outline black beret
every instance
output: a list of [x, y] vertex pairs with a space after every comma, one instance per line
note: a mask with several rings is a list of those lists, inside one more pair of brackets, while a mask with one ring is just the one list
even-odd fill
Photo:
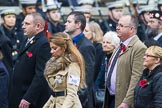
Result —
[[162, 12], [160, 11], [159, 11], [153, 10], [155, 11], [151, 11], [150, 14], [150, 18], [154, 18], [159, 20], [162, 21]]

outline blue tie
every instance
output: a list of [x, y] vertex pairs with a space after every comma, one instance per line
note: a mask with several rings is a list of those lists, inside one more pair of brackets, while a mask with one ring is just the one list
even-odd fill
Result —
[[122, 49], [122, 46], [125, 44], [121, 43], [118, 50], [114, 56], [113, 60], [112, 58], [112, 64], [111, 62], [110, 68], [108, 73], [107, 82], [107, 88], [109, 88], [111, 84], [111, 79], [112, 73], [118, 58], [120, 53]]

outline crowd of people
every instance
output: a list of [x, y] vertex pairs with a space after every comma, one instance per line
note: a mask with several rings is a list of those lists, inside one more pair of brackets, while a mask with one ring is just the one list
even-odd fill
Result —
[[[0, 31], [0, 104], [0, 108], [83, 108], [162, 108], [162, 86], [161, 82], [162, 78], [162, 14], [160, 4], [156, 6], [148, 5], [142, 7], [136, 14], [130, 13], [124, 13], [124, 7], [125, 5], [123, 1], [115, 1], [107, 4], [108, 12], [108, 19], [103, 19], [97, 20], [92, 17], [93, 0], [81, 0], [78, 2], [79, 8], [75, 8], [67, 15], [66, 19], [61, 18], [60, 3], [53, 0], [47, 0], [45, 7], [46, 11], [44, 12], [37, 0], [19, 0], [23, 11], [17, 15], [17, 11], [12, 8], [5, 8], [0, 11], [1, 20]], [[134, 10], [136, 8], [136, 4], [134, 4]]]

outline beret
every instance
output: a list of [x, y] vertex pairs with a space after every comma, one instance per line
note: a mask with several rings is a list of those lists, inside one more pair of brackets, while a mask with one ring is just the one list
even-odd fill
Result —
[[151, 11], [150, 14], [150, 18], [154, 18], [159, 20], [162, 21], [162, 12], [160, 11], [159, 11], [153, 10], [155, 11]]

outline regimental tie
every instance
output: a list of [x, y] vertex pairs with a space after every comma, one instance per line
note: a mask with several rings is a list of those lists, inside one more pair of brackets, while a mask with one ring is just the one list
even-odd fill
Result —
[[110, 66], [110, 67], [107, 78], [107, 88], [109, 88], [111, 84], [111, 79], [112, 73], [118, 58], [123, 46], [125, 45], [122, 43], [121, 43], [118, 50], [114, 56], [113, 60], [112, 58], [112, 62]]

